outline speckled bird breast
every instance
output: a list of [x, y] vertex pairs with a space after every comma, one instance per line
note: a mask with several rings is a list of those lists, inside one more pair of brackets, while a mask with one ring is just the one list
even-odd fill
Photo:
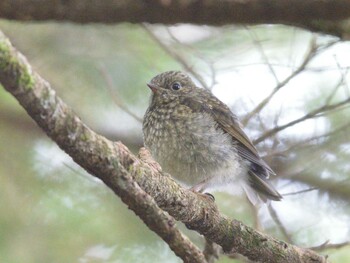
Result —
[[210, 178], [222, 170], [234, 165], [238, 165], [239, 160], [231, 137], [220, 129], [215, 121], [209, 114], [198, 112], [187, 111], [186, 106], [181, 105], [176, 107], [160, 108], [149, 108], [144, 117], [143, 129], [145, 146], [149, 149], [156, 161], [160, 163], [164, 171], [169, 173], [176, 178], [186, 184], [193, 185]]

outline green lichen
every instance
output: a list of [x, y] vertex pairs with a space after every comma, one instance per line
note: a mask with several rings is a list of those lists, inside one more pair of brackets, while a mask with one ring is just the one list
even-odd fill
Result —
[[0, 69], [1, 73], [5, 73], [5, 74], [13, 76], [18, 87], [25, 89], [33, 89], [35, 81], [30, 69], [16, 54], [12, 49], [11, 51], [11, 45], [7, 38], [0, 34]]
[[9, 47], [7, 43], [4, 42], [6, 41], [0, 38], [0, 71], [4, 72], [8, 67], [11, 64], [9, 60], [10, 60], [10, 52]]
[[85, 142], [89, 141], [89, 137], [88, 134], [83, 132], [83, 133], [80, 134], [80, 140]]
[[21, 73], [18, 80], [18, 85], [23, 88], [28, 90], [29, 89], [33, 89], [35, 81], [34, 80], [34, 76], [29, 71], [27, 67], [23, 66]]
[[[135, 166], [134, 164], [130, 164], [128, 168], [127, 166], [127, 171], [132, 174], [132, 176], [136, 182], [140, 183], [141, 181], [142, 183], [142, 178], [143, 178], [145, 174], [145, 170], [143, 169], [141, 168], [143, 167]], [[146, 190], [145, 188], [144, 190]]]

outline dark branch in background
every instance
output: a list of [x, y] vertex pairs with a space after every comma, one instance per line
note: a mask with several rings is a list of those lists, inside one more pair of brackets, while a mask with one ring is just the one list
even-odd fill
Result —
[[260, 233], [236, 220], [231, 220], [219, 213], [215, 204], [206, 195], [196, 194], [179, 186], [172, 178], [161, 172], [157, 164], [152, 161], [146, 150], [140, 151], [140, 158], [135, 157], [122, 143], [114, 143], [98, 135], [86, 126], [62, 100], [58, 97], [48, 83], [32, 70], [24, 57], [14, 49], [4, 35], [0, 32], [0, 82], [6, 90], [14, 96], [28, 113], [47, 134], [77, 163], [91, 174], [99, 178], [123, 200], [143, 221], [149, 228], [157, 233], [170, 247], [174, 252], [186, 262], [205, 262], [203, 254], [184, 236], [178, 231], [172, 218], [161, 210], [162, 208], [177, 220], [184, 222], [189, 228], [197, 231], [211, 241], [220, 245], [225, 252], [242, 254], [252, 260], [263, 262], [318, 262], [327, 262], [326, 258], [317, 254], [311, 250], [300, 248]]
[[342, 0], [325, 1], [321, 0], [308, 1], [298, 0], [281, 1], [271, 0], [223, 0], [219, 2], [215, 0], [196, 1], [192, 0], [183, 1], [177, 0], [170, 1], [154, 0], [147, 1], [137, 0], [132, 1], [100, 0], [68, 0], [64, 1], [30, 0], [0, 0], [0, 18], [28, 21], [45, 21], [49, 20], [66, 21], [81, 23], [115, 23], [126, 22], [139, 23], [143, 22], [169, 24], [185, 23], [215, 25], [238, 24], [264, 24], [262, 23], [292, 25], [308, 29], [312, 31], [322, 32], [338, 36], [344, 39], [349, 38], [350, 27], [347, 21], [350, 17], [350, 0]]

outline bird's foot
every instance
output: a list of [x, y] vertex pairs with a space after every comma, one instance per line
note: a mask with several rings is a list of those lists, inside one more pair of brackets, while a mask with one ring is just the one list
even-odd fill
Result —
[[204, 195], [205, 195], [211, 199], [211, 201], [215, 202], [215, 197], [210, 193], [204, 193]]
[[206, 198], [208, 198], [212, 201], [215, 202], [215, 197], [210, 193], [203, 193], [205, 189], [205, 182], [203, 182], [194, 186], [189, 189], [190, 190], [195, 193], [199, 194]]
[[205, 180], [195, 185], [190, 188], [191, 191], [199, 193], [203, 193], [204, 189], [205, 191], [207, 180]]

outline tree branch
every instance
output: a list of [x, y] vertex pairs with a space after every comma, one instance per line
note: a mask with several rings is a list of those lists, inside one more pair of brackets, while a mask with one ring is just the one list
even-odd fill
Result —
[[[278, 82], [276, 86], [268, 96], [264, 99], [249, 113], [242, 119], [242, 123], [245, 127], [252, 117], [258, 115], [263, 109], [271, 100], [274, 96], [279, 90], [287, 85], [291, 80], [304, 71], [306, 67], [316, 54], [317, 48], [315, 41], [316, 41], [315, 38], [312, 38], [310, 45], [309, 51], [308, 51], [299, 67], [295, 69], [292, 73], [281, 82]], [[273, 72], [273, 68], [270, 64], [269, 66], [271, 69]], [[276, 76], [275, 78], [278, 80]]]
[[[159, 208], [152, 197], [139, 187], [135, 182], [127, 169], [129, 165], [125, 163], [121, 166], [118, 150], [126, 148], [122, 145], [116, 144], [97, 134], [84, 125], [69, 107], [58, 97], [48, 83], [38, 75], [34, 73], [24, 57], [13, 48], [0, 30], [0, 82], [8, 91], [12, 93], [29, 114], [46, 133], [50, 137], [83, 168], [106, 183], [143, 221], [150, 229], [157, 233], [184, 262], [206, 262], [203, 253], [185, 236], [176, 228], [175, 220]], [[128, 163], [134, 161], [130, 159]]]
[[350, 16], [350, 0], [342, 0], [325, 1], [321, 0], [308, 1], [298, 0], [244, 0], [222, 0], [218, 2], [214, 0], [197, 1], [193, 0], [182, 1], [178, 0], [152, 0], [148, 1], [136, 0], [132, 1], [110, 0], [50, 0], [1, 0], [0, 5], [0, 18], [27, 21], [45, 21], [49, 20], [66, 21], [81, 23], [115, 23], [126, 22], [139, 23], [143, 22], [168, 24], [185, 23], [215, 25], [238, 24], [262, 24], [262, 23], [291, 25], [301, 27], [313, 31], [322, 32], [340, 37], [347, 40], [350, 35], [350, 24], [348, 20]]
[[286, 141], [286, 145], [288, 145], [289, 146], [284, 149], [279, 151], [272, 152], [266, 155], [265, 157], [270, 158], [276, 156], [286, 156], [290, 154], [291, 152], [311, 147], [314, 147], [318, 140], [329, 138], [330, 136], [334, 136], [342, 132], [347, 131], [350, 127], [350, 122], [348, 122], [333, 130], [327, 132], [320, 135], [313, 136], [309, 138], [299, 141], [299, 140], [295, 143]]
[[345, 180], [337, 181], [330, 179], [324, 179], [316, 178], [315, 174], [304, 172], [306, 173], [293, 174], [283, 177], [284, 178], [292, 180], [292, 181], [306, 184], [320, 191], [328, 194], [336, 198], [340, 198], [345, 200], [348, 201], [350, 197], [350, 185], [348, 180]]
[[285, 239], [286, 240], [290, 243], [293, 243], [293, 241], [291, 236], [288, 232], [286, 228], [283, 224], [275, 209], [273, 208], [271, 204], [268, 205], [268, 210], [273, 220], [276, 224], [280, 230], [280, 231], [283, 235]]
[[327, 262], [326, 258], [308, 249], [300, 248], [276, 239], [253, 229], [236, 220], [232, 220], [220, 214], [215, 204], [205, 195], [197, 194], [181, 187], [169, 176], [161, 172], [157, 164], [149, 158], [148, 152], [143, 149], [140, 153], [140, 159], [135, 156], [120, 142], [114, 143], [97, 134], [87, 127], [75, 114], [57, 95], [47, 82], [34, 72], [24, 57], [12, 47], [8, 39], [0, 31], [0, 82], [6, 90], [13, 95], [27, 112], [46, 133], [51, 138], [82, 167], [91, 174], [99, 178], [121, 198], [147, 225], [167, 242], [172, 250], [186, 262], [205, 262], [203, 255], [194, 245], [175, 228], [173, 219], [163, 212], [159, 207], [166, 211], [177, 220], [184, 222], [188, 228], [195, 230], [211, 241], [221, 245], [225, 252], [242, 254], [252, 260], [260, 262]]
[[328, 239], [327, 241], [320, 245], [315, 247], [312, 247], [313, 250], [320, 251], [331, 249], [337, 249], [345, 247], [350, 245], [350, 241], [348, 241], [340, 243], [332, 244]]
[[320, 114], [324, 114], [339, 108], [350, 103], [350, 98], [348, 98], [336, 103], [329, 105], [323, 105], [316, 109], [311, 111], [303, 116], [290, 122], [280, 126], [276, 126], [276, 127], [268, 131], [255, 140], [254, 139], [254, 144], [257, 144], [272, 136], [281, 131], [297, 124], [306, 120], [314, 118], [320, 116]]

